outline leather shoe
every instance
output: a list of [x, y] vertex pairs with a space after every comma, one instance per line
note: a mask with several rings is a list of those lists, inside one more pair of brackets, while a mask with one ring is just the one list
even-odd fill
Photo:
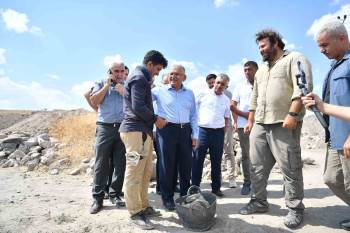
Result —
[[102, 201], [99, 201], [95, 200], [92, 205], [90, 209], [90, 214], [95, 214], [99, 212], [102, 208], [103, 204], [102, 205]]
[[125, 206], [125, 202], [118, 196], [114, 196], [116, 197], [109, 197], [110, 201], [112, 204], [117, 206], [118, 207], [123, 207]]
[[340, 222], [340, 227], [345, 230], [348, 231], [350, 231], [350, 219], [346, 219], [348, 220], [344, 220]]
[[220, 190], [212, 190], [212, 193], [219, 197], [223, 197], [224, 195], [222, 191]]
[[174, 211], [175, 209], [175, 205], [174, 201], [163, 201], [163, 204], [166, 209], [170, 211]]

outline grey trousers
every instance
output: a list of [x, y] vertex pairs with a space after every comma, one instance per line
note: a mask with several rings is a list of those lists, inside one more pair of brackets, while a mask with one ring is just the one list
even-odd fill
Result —
[[274, 124], [254, 124], [253, 128], [250, 135], [250, 144], [251, 176], [253, 197], [259, 201], [267, 204], [267, 191], [266, 189], [270, 172], [276, 161], [283, 175], [286, 207], [294, 209], [303, 209], [305, 208], [302, 202], [304, 195], [303, 182], [300, 138], [302, 122], [299, 122], [295, 130], [286, 129], [282, 127], [282, 123]]
[[[114, 169], [111, 183], [109, 187], [109, 196], [114, 197], [121, 194], [122, 189], [124, 180], [124, 176], [126, 164], [125, 153], [125, 147], [120, 137], [119, 131], [119, 125], [116, 127], [100, 125], [97, 125], [96, 132], [95, 157], [96, 156], [95, 164], [94, 169], [94, 176], [93, 181], [92, 194], [93, 198], [100, 201], [103, 199], [106, 188], [110, 170], [110, 166], [114, 166]], [[114, 163], [110, 164], [111, 159]]]
[[324, 174], [323, 178], [326, 185], [332, 190], [334, 194], [342, 200], [348, 205], [350, 206], [350, 159], [345, 159], [343, 154], [343, 150], [335, 150], [328, 147], [327, 150], [325, 165]]
[[234, 144], [233, 135], [233, 128], [234, 127], [230, 126], [226, 128], [226, 129], [224, 141], [224, 152], [223, 150], [224, 162], [225, 162], [227, 166], [228, 176], [229, 179], [235, 179], [236, 176], [235, 171], [235, 156], [233, 148]]
[[238, 133], [238, 136], [240, 141], [240, 145], [242, 153], [242, 167], [244, 178], [244, 183], [251, 183], [250, 178], [250, 169], [251, 165], [249, 153], [249, 134], [245, 134], [244, 132], [244, 128], [239, 128], [237, 129]]

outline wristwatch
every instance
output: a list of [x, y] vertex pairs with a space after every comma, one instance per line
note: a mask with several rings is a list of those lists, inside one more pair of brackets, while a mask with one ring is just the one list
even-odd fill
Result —
[[298, 115], [298, 113], [294, 112], [288, 112], [289, 115], [295, 117], [299, 116]]

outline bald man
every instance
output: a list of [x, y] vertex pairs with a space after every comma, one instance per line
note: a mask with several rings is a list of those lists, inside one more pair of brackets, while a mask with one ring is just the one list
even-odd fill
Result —
[[120, 198], [123, 185], [126, 162], [125, 157], [125, 147], [121, 139], [118, 131], [124, 115], [123, 111], [124, 79], [124, 75], [125, 68], [123, 63], [113, 63], [108, 71], [108, 78], [97, 83], [93, 89], [90, 99], [93, 106], [98, 106], [96, 128], [96, 140], [95, 151], [96, 161], [95, 159], [93, 186], [92, 190], [93, 204], [90, 210], [91, 215], [98, 212], [102, 209], [104, 193], [105, 192], [110, 169], [110, 165], [114, 167], [112, 179], [109, 188], [109, 195], [110, 201], [118, 207], [125, 206], [125, 202]]
[[164, 207], [170, 211], [175, 210], [174, 195], [174, 184], [177, 178], [177, 167], [180, 175], [180, 195], [185, 196], [190, 185], [191, 170], [192, 150], [197, 144], [198, 132], [196, 108], [194, 95], [192, 91], [183, 86], [183, 82], [186, 78], [184, 66], [179, 65], [174, 65], [171, 69], [169, 75], [169, 86], [152, 89], [153, 98], [157, 107], [157, 112], [158, 116], [166, 119], [167, 123], [165, 127], [156, 131], [158, 142], [160, 182], [160, 188]]

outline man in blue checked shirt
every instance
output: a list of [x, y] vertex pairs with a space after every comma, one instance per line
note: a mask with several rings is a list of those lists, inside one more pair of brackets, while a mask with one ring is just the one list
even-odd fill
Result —
[[183, 86], [182, 82], [186, 80], [185, 69], [182, 65], [174, 65], [169, 74], [170, 85], [152, 90], [153, 98], [157, 107], [158, 116], [166, 119], [167, 123], [165, 127], [161, 129], [158, 128], [156, 133], [158, 138], [160, 188], [164, 207], [170, 211], [175, 210], [174, 195], [174, 184], [177, 178], [177, 167], [178, 167], [180, 178], [180, 195], [185, 196], [190, 185], [192, 157], [192, 150], [197, 146], [198, 132], [196, 107], [194, 95], [192, 91]]
[[[90, 99], [93, 105], [98, 107], [96, 134], [95, 157], [96, 155], [94, 170], [93, 189], [92, 187], [93, 204], [90, 210], [91, 215], [98, 212], [102, 209], [104, 193], [109, 175], [110, 166], [114, 166], [114, 170], [111, 183], [109, 189], [109, 195], [110, 201], [118, 207], [125, 206], [125, 202], [120, 198], [123, 185], [126, 162], [125, 157], [125, 147], [120, 137], [119, 131], [119, 127], [124, 115], [123, 111], [124, 79], [124, 73], [125, 69], [123, 63], [119, 62], [117, 63], [113, 63], [108, 71], [109, 76], [107, 79], [97, 83], [93, 89]], [[112, 165], [109, 161], [113, 161]]]

